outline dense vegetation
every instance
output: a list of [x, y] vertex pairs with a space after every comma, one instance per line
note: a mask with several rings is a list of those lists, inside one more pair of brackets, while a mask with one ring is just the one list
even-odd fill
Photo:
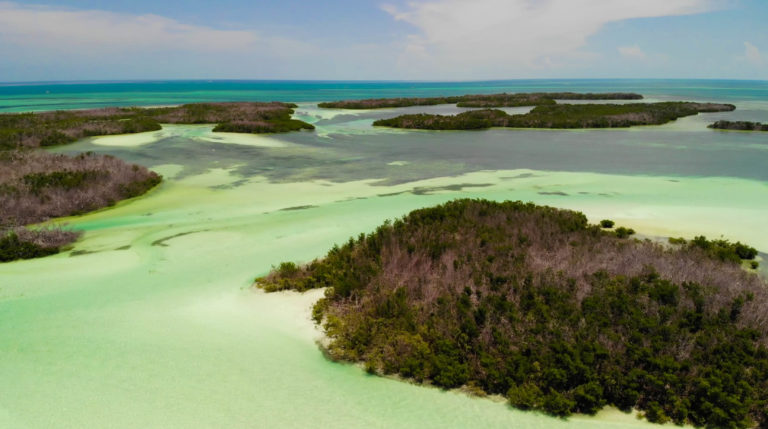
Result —
[[643, 98], [641, 94], [625, 93], [581, 93], [563, 92], [561, 93], [527, 93], [472, 95], [420, 98], [391, 98], [356, 100], [348, 100], [319, 103], [318, 106], [322, 108], [369, 109], [422, 106], [445, 104], [455, 104], [459, 107], [510, 107], [548, 105], [556, 104], [556, 99], [569, 100], [634, 100]]
[[394, 374], [447, 388], [466, 386], [475, 391], [505, 395], [515, 407], [543, 410], [562, 417], [575, 413], [594, 413], [608, 404], [626, 411], [636, 407], [649, 421], [685, 423], [714, 427], [768, 426], [768, 286], [759, 277], [744, 270], [729, 256], [712, 250], [714, 246], [731, 249], [739, 258], [753, 255], [749, 247], [712, 242], [702, 238], [672, 246], [623, 238], [588, 223], [584, 214], [518, 202], [499, 203], [480, 200], [459, 200], [420, 210], [333, 248], [324, 258], [302, 266], [285, 262], [256, 283], [265, 290], [328, 288], [324, 297], [314, 306], [313, 316], [329, 337], [328, 352], [337, 359], [363, 363], [371, 373]]
[[529, 128], [607, 128], [665, 124], [678, 118], [706, 112], [734, 111], [735, 106], [728, 104], [696, 103], [685, 102], [663, 102], [658, 103], [555, 105], [536, 106], [529, 114], [510, 115], [503, 111], [487, 109], [469, 111], [454, 115], [414, 114], [402, 115], [394, 118], [377, 120], [372, 125], [401, 128], [440, 130], [469, 130], [496, 127]]
[[750, 265], [754, 268], [758, 267], [754, 261], [759, 252], [754, 248], [738, 241], [734, 243], [723, 239], [709, 240], [704, 236], [698, 236], [689, 241], [682, 238], [669, 238], [670, 244], [685, 246], [694, 249], [698, 249], [721, 261], [738, 263], [742, 261], [753, 261]]
[[187, 124], [198, 124], [207, 123], [218, 124], [214, 131], [257, 133], [288, 132], [314, 128], [311, 124], [291, 119], [295, 104], [238, 102], [239, 103], [201, 103], [189, 104], [173, 107], [151, 108], [109, 108], [90, 110], [11, 114], [0, 114], [0, 150], [27, 147], [51, 146], [69, 143], [81, 138], [91, 136], [136, 133], [161, 129], [160, 123]]
[[66, 231], [59, 228], [36, 230], [32, 230], [24, 228], [14, 228], [9, 230], [4, 230], [0, 229], [0, 262], [7, 262], [22, 259], [29, 259], [51, 255], [59, 252], [61, 248], [71, 243], [77, 239], [80, 234], [74, 231]]
[[768, 131], [768, 124], [764, 124], [756, 122], [738, 121], [728, 121], [723, 120], [713, 123], [707, 127], [714, 129], [727, 130], [754, 131]]
[[112, 205], [118, 201], [143, 194], [161, 182], [161, 177], [141, 166], [128, 164], [111, 156], [96, 156], [92, 154], [84, 154], [74, 157], [52, 154], [43, 151], [17, 150], [11, 151], [0, 151], [0, 238], [0, 262], [17, 259], [23, 259], [55, 253], [63, 246], [75, 240], [79, 234], [58, 229], [46, 229], [28, 230], [24, 225], [42, 222], [52, 218], [83, 213]]
[[208, 123], [219, 124], [214, 128], [214, 132], [269, 133], [276, 133], [294, 131], [305, 129], [312, 130], [314, 126], [299, 120], [291, 119], [292, 114], [297, 106], [295, 104], [274, 102], [268, 103], [244, 102], [234, 102], [232, 103], [205, 103], [189, 104], [176, 107], [147, 109], [155, 119], [162, 123], [185, 124], [199, 124]]
[[636, 100], [643, 99], [643, 95], [630, 93], [581, 93], [564, 92], [560, 93], [543, 93], [501, 94], [482, 96], [470, 96], [463, 100], [457, 103], [457, 107], [480, 107], [484, 108], [552, 105], [556, 104], [556, 100]]

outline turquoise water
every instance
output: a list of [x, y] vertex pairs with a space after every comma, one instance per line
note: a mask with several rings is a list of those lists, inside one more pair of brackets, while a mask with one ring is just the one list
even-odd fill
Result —
[[[161, 132], [87, 139], [54, 150], [66, 153], [96, 151], [144, 164], [165, 175], [164, 183], [148, 195], [96, 213], [63, 220], [86, 233], [73, 250], [49, 258], [0, 264], [0, 428], [381, 427], [445, 428], [488, 427], [648, 427], [633, 416], [609, 410], [595, 417], [576, 416], [566, 421], [512, 410], [501, 402], [369, 376], [359, 367], [326, 361], [315, 342], [321, 336], [308, 317], [311, 304], [322, 292], [265, 295], [250, 288], [252, 278], [284, 260], [308, 261], [325, 253], [334, 244], [411, 210], [459, 197], [523, 200], [581, 210], [593, 221], [610, 218], [650, 236], [726, 236], [768, 251], [768, 168], [768, 137], [760, 134], [709, 131], [705, 125], [717, 119], [768, 120], [767, 82], [687, 81], [517, 81], [474, 83], [160, 82], [0, 86], [0, 110], [11, 111], [127, 105], [156, 105], [208, 100], [277, 100], [298, 102], [296, 116], [316, 124], [315, 132], [262, 136], [211, 133], [211, 126], [165, 126]], [[454, 106], [363, 111], [321, 110], [313, 101], [343, 98], [518, 91], [565, 91], [638, 91], [652, 100], [675, 99], [725, 101], [737, 104], [737, 111], [688, 117], [664, 126], [616, 130], [492, 130], [477, 132], [427, 132], [372, 128], [373, 119], [411, 111], [457, 112]]]
[[483, 93], [564, 91], [587, 92], [638, 92], [648, 96], [681, 97], [689, 99], [715, 100], [764, 101], [768, 99], [768, 81], [686, 80], [515, 80], [511, 81], [466, 82], [385, 82], [333, 81], [329, 82], [303, 81], [157, 81], [123, 82], [0, 84], [0, 111], [54, 110], [58, 109], [100, 107], [122, 105], [140, 105], [173, 104], [202, 101], [284, 101], [288, 102], [309, 101], [324, 101], [359, 98], [431, 96]]

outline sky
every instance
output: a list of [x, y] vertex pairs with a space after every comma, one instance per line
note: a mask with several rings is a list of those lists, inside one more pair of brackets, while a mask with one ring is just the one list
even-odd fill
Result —
[[237, 0], [118, 0], [0, 1], [0, 82], [96, 80], [182, 79], [449, 80], [480, 80], [550, 78], [683, 78], [768, 80], [768, 0], [326, 0], [322, 2]]

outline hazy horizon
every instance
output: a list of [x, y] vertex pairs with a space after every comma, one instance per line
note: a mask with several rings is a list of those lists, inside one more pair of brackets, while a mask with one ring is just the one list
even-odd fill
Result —
[[501, 79], [464, 79], [458, 80], [448, 79], [444, 80], [394, 79], [257, 79], [244, 78], [240, 79], [213, 79], [201, 77], [197, 78], [174, 79], [170, 78], [120, 79], [64, 80], [16, 81], [0, 81], [0, 85], [7, 86], [15, 86], [55, 84], [103, 84], [185, 82], [206, 83], [220, 82], [267, 83], [275, 82], [294, 83], [358, 83], [362, 84], [369, 83], [418, 83], [422, 84], [437, 83], [475, 83], [553, 81], [664, 81], [670, 82], [679, 81], [726, 82], [730, 81], [737, 82], [768, 82], [768, 79], [701, 78], [635, 78], [631, 77], [617, 78], [527, 78]]

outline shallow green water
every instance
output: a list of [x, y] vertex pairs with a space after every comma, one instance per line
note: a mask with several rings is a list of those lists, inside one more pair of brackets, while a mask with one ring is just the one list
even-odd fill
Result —
[[[323, 111], [303, 102], [296, 114], [317, 124], [317, 132], [265, 137], [211, 134], [208, 126], [171, 126], [158, 133], [90, 139], [57, 150], [64, 152], [94, 151], [108, 153], [149, 166], [165, 175], [166, 182], [146, 196], [103, 211], [65, 221], [87, 233], [72, 251], [44, 259], [0, 264], [0, 428], [337, 427], [521, 427], [630, 427], [649, 426], [633, 417], [609, 410], [596, 417], [574, 417], [567, 421], [512, 410], [502, 403], [366, 375], [358, 367], [326, 361], [314, 342], [320, 335], [309, 319], [309, 308], [320, 293], [267, 295], [249, 288], [252, 278], [284, 260], [308, 261], [325, 253], [331, 245], [414, 209], [459, 197], [526, 200], [584, 211], [594, 221], [608, 217], [648, 235], [721, 236], [744, 241], [768, 252], [768, 230], [764, 229], [768, 203], [768, 146], [763, 135], [714, 132], [704, 127], [712, 118], [768, 116], [768, 106], [743, 99], [741, 112], [688, 118], [666, 126], [614, 131], [560, 131], [410, 132], [371, 128], [372, 119], [399, 111], [365, 112]], [[436, 106], [436, 111], [453, 111], [450, 106]]]

